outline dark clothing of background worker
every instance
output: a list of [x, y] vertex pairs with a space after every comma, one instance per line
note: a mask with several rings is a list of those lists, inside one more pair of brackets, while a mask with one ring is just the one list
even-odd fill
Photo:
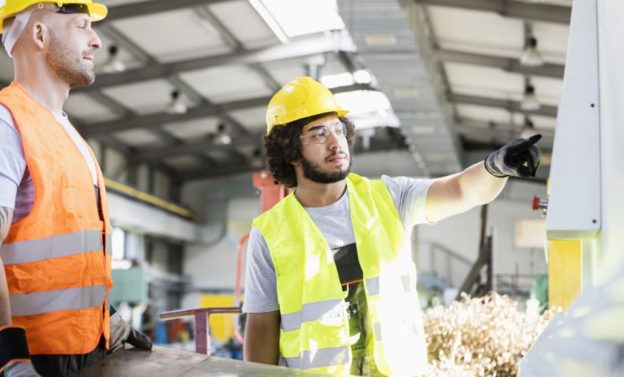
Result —
[[340, 107], [329, 90], [309, 77], [301, 77], [288, 84], [275, 94], [268, 106], [265, 145], [269, 168], [276, 182], [294, 188], [294, 192], [254, 220], [249, 242], [244, 312], [248, 313], [244, 352], [247, 361], [281, 365], [342, 376], [353, 375], [391, 375], [412, 376], [426, 373], [428, 366], [424, 332], [416, 286], [416, 272], [413, 264], [410, 235], [413, 225], [436, 222], [494, 200], [506, 184], [508, 176], [534, 176], [539, 163], [538, 136], [514, 141], [489, 155], [486, 160], [453, 175], [429, 180], [382, 176], [381, 180], [369, 180], [350, 172], [354, 127], [347, 117], [348, 111]]

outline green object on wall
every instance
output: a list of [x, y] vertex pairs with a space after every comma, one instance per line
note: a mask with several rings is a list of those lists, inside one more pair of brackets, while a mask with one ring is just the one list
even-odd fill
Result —
[[539, 302], [540, 306], [543, 310], [547, 307], [548, 303], [548, 275], [536, 275], [533, 281], [533, 295]]
[[148, 299], [148, 294], [149, 272], [147, 268], [138, 266], [127, 269], [116, 269], [112, 270], [112, 277], [114, 284], [114, 286], [109, 295], [109, 302], [114, 306], [118, 306], [120, 302], [124, 301], [133, 304], [147, 303]]

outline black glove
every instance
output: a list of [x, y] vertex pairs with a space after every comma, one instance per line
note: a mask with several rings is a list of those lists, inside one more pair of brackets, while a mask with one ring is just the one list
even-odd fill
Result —
[[512, 141], [495, 151], [489, 154], [485, 160], [485, 168], [491, 174], [497, 177], [506, 177], [510, 176], [519, 177], [534, 177], [539, 166], [540, 158], [540, 149], [535, 144], [541, 139], [542, 135], [538, 134], [526, 139], [517, 139]]
[[0, 376], [4, 370], [6, 377], [40, 377], [30, 361], [30, 357], [25, 330], [20, 327], [5, 326], [0, 328]]
[[151, 339], [146, 335], [139, 331], [135, 329], [131, 329], [130, 333], [126, 341], [128, 343], [134, 347], [138, 349], [145, 350], [151, 350], [153, 345]]
[[138, 349], [147, 350], [152, 350], [152, 342], [149, 337], [137, 330], [131, 328], [131, 326], [122, 319], [118, 312], [111, 311], [112, 313], [110, 317], [110, 348], [109, 352], [113, 352], [123, 348], [126, 343], [131, 345]]

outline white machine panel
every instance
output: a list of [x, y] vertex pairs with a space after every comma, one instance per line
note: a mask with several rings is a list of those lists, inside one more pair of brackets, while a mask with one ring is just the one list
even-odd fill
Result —
[[550, 174], [550, 188], [546, 226], [548, 239], [578, 239], [595, 237], [601, 227], [600, 152], [600, 110], [597, 20], [597, 7], [595, 1], [574, 1], [572, 12], [572, 23], [567, 54], [563, 91], [559, 108], [553, 151], [552, 167]]

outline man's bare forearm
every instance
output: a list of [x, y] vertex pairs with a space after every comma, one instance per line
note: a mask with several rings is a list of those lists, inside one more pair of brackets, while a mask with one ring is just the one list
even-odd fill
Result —
[[[11, 323], [11, 316], [9, 296], [8, 288], [4, 266], [2, 259], [0, 254], [0, 327], [12, 324]], [[12, 222], [13, 214], [13, 210], [5, 207], [0, 207], [0, 248], [8, 233]]]
[[503, 189], [507, 182], [507, 178], [503, 178], [495, 177], [486, 170], [482, 161], [464, 170], [459, 176], [459, 183], [460, 189], [466, 199], [470, 205], [475, 206], [489, 203], [497, 197]]
[[264, 313], [248, 313], [245, 333], [244, 356], [245, 361], [277, 365], [279, 360], [279, 346], [280, 320], [279, 311]]
[[451, 216], [462, 213], [476, 206], [488, 203], [495, 199], [502, 190], [507, 182], [507, 178], [497, 178], [488, 173], [484, 166], [483, 161], [470, 167], [459, 173], [435, 179], [427, 196], [427, 220], [434, 222], [439, 221]]

